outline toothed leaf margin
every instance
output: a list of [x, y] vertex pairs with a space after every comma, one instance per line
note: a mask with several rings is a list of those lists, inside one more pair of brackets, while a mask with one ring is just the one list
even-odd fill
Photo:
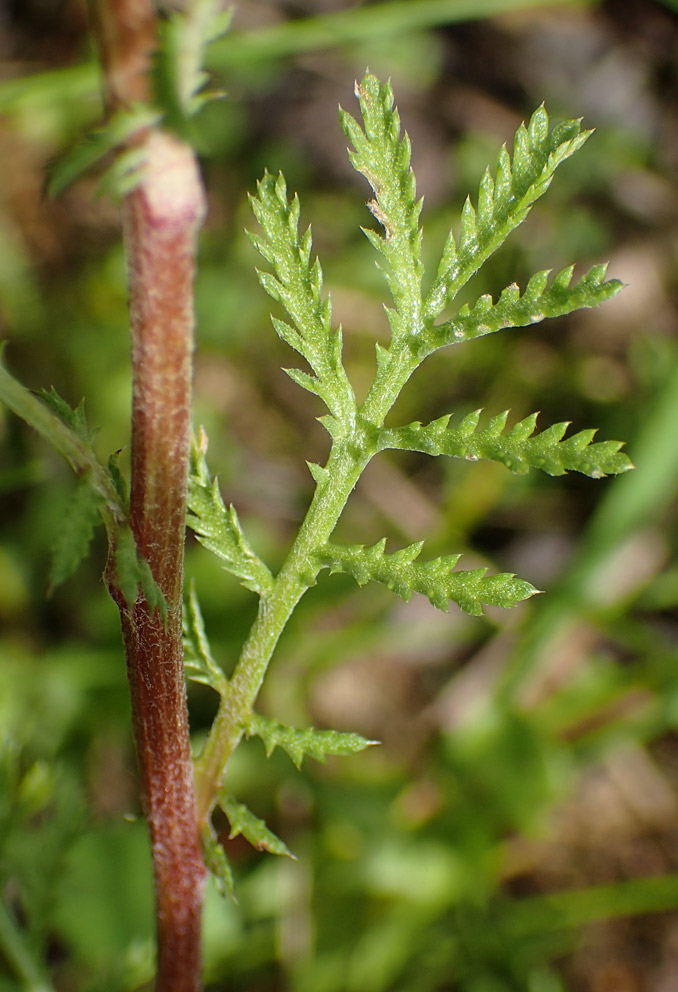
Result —
[[248, 719], [246, 726], [246, 735], [250, 737], [255, 735], [262, 738], [268, 758], [276, 747], [281, 747], [289, 756], [298, 769], [300, 768], [304, 757], [308, 755], [321, 763], [329, 756], [345, 756], [352, 755], [378, 743], [367, 739], [355, 733], [310, 728], [300, 729], [291, 727], [257, 714], [252, 714]]
[[385, 553], [386, 538], [371, 546], [340, 546], [328, 542], [317, 556], [322, 566], [329, 568], [331, 573], [342, 572], [349, 574], [362, 586], [370, 580], [380, 582], [407, 602], [415, 592], [425, 595], [434, 606], [443, 611], [447, 611], [449, 601], [456, 603], [463, 611], [476, 616], [483, 615], [483, 605], [509, 608], [539, 592], [532, 585], [510, 573], [499, 573], [488, 576], [486, 568], [452, 572], [461, 556], [457, 554], [447, 555], [420, 563], [415, 560], [421, 552], [424, 542], [418, 542], [394, 553]]
[[621, 450], [622, 442], [614, 441], [593, 442], [596, 431], [590, 429], [581, 431], [564, 438], [569, 422], [556, 423], [535, 435], [537, 413], [525, 418], [506, 431], [508, 411], [493, 417], [484, 429], [479, 429], [480, 413], [479, 409], [464, 417], [456, 428], [449, 428], [450, 414], [426, 425], [416, 422], [403, 427], [383, 430], [379, 432], [379, 450], [394, 449], [417, 451], [434, 456], [442, 455], [467, 459], [472, 461], [483, 459], [500, 462], [515, 474], [524, 474], [534, 467], [552, 476], [560, 476], [569, 471], [576, 471], [596, 479], [625, 472], [633, 467], [629, 458]]

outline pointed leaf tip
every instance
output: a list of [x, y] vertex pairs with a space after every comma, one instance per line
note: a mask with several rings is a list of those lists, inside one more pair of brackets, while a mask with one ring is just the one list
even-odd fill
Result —
[[238, 802], [222, 790], [219, 796], [219, 805], [229, 820], [230, 828], [229, 840], [241, 835], [257, 850], [297, 860], [285, 843], [270, 830], [264, 821], [256, 816], [243, 804]]
[[262, 739], [268, 758], [278, 746], [286, 752], [297, 768], [301, 767], [303, 759], [307, 755], [322, 763], [330, 756], [349, 756], [380, 742], [365, 739], [360, 734], [327, 730], [319, 730], [312, 727], [301, 729], [288, 726], [255, 713], [248, 718], [245, 731], [248, 737], [255, 735]]

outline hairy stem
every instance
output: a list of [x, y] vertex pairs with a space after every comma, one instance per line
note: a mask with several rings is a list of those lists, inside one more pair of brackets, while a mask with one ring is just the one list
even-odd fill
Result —
[[200, 918], [204, 872], [200, 853], [184, 682], [181, 613], [186, 486], [191, 420], [192, 284], [196, 230], [202, 215], [202, 191], [191, 151], [168, 136], [155, 133], [148, 137], [148, 159], [143, 182], [125, 202], [125, 236], [129, 267], [133, 373], [132, 464], [130, 522], [139, 552], [145, 557], [168, 605], [167, 622], [142, 599], [130, 610], [122, 608], [122, 615], [142, 797], [151, 835], [156, 888], [158, 945], [157, 990], [197, 990], [200, 986]]
[[[141, 181], [123, 203], [124, 235], [128, 264], [132, 342], [133, 387], [130, 522], [139, 553], [145, 558], [168, 605], [166, 620], [139, 595], [131, 608], [116, 585], [113, 565], [109, 564], [109, 588], [121, 611], [143, 809], [149, 826], [155, 878], [158, 956], [156, 988], [159, 992], [197, 992], [200, 988], [200, 923], [205, 871], [201, 858], [184, 681], [181, 613], [186, 493], [191, 424], [191, 358], [193, 346], [193, 286], [196, 237], [204, 215], [204, 195], [194, 155], [187, 145], [159, 130], [147, 130], [135, 136], [134, 145], [145, 157]], [[150, 0], [97, 0], [93, 8], [103, 67], [107, 101], [111, 111], [148, 100], [150, 55], [155, 42], [155, 17]]]
[[206, 821], [215, 802], [231, 756], [243, 734], [247, 718], [252, 710], [274, 650], [288, 620], [303, 594], [314, 584], [321, 565], [310, 566], [314, 555], [330, 537], [349, 496], [369, 459], [368, 455], [361, 456], [356, 452], [360, 442], [357, 437], [334, 445], [327, 464], [329, 484], [319, 485], [299, 532], [269, 594], [262, 598], [257, 615], [211, 729], [210, 734], [196, 766], [196, 789], [200, 822]]
[[[196, 790], [200, 823], [205, 821], [214, 805], [230, 759], [241, 738], [278, 640], [295, 607], [308, 588], [314, 584], [321, 567], [309, 568], [314, 555], [330, 537], [353, 489], [371, 456], [370, 447], [360, 426], [356, 426], [349, 438], [334, 443], [326, 468], [331, 483], [319, 485], [293, 546], [274, 583], [272, 591], [261, 599], [258, 613], [220, 706], [205, 746], [196, 766]], [[361, 410], [362, 417], [373, 425], [380, 426], [403, 386], [419, 363], [413, 356], [405, 356], [389, 366], [389, 376], [382, 375], [389, 388], [378, 377], [370, 390]]]

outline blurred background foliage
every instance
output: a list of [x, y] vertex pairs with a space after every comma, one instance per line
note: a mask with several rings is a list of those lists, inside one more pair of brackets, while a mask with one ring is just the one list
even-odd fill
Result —
[[[493, 0], [353, 4], [342, 0], [248, 0], [236, 6], [233, 32], [210, 50], [210, 68], [227, 97], [206, 107], [196, 126], [211, 210], [202, 238], [197, 294], [196, 419], [210, 434], [211, 465], [267, 562], [279, 564], [312, 492], [305, 460], [322, 461], [327, 445], [316, 402], [279, 371], [291, 358], [275, 336], [244, 228], [254, 226], [245, 198], [266, 166], [300, 192], [346, 341], [346, 361], [359, 395], [372, 375], [375, 342], [386, 334], [384, 285], [358, 225], [368, 223], [366, 185], [349, 169], [336, 104], [353, 111], [352, 83], [366, 68], [391, 79], [413, 149], [430, 264], [486, 165], [539, 102], [556, 118], [580, 116], [598, 133], [563, 169], [528, 221], [475, 281], [474, 295], [525, 280], [535, 269], [610, 259], [610, 273], [629, 285], [602, 309], [476, 341], [433, 357], [409, 385], [393, 417], [402, 422], [484, 407], [489, 415], [510, 407], [515, 419], [541, 409], [541, 425], [568, 418], [576, 429], [599, 425], [601, 438], [625, 438], [637, 471], [617, 480], [513, 476], [502, 467], [384, 453], [369, 467], [340, 524], [341, 540], [370, 543], [387, 534], [393, 547], [425, 537], [430, 554], [466, 550], [466, 562], [516, 571], [548, 593], [508, 613], [491, 609], [484, 619], [437, 612], [418, 597], [407, 606], [377, 586], [359, 590], [343, 577], [327, 577], [305, 598], [285, 634], [260, 700], [261, 710], [288, 722], [355, 730], [384, 743], [366, 754], [296, 771], [286, 757], [246, 741], [229, 772], [232, 790], [285, 839], [297, 862], [263, 856], [221, 833], [237, 875], [238, 906], [208, 891], [205, 925], [206, 976], [210, 992], [663, 992], [678, 988], [678, 591], [676, 492], [678, 484], [678, 337], [677, 332], [678, 16], [674, 0], [539, 3]], [[151, 895], [145, 829], [137, 807], [126, 685], [117, 614], [101, 583], [102, 545], [70, 583], [47, 598], [50, 551], [74, 486], [67, 469], [21, 422], [0, 413], [0, 989], [115, 991], [142, 988], [152, 975]], [[8, 367], [33, 389], [53, 386], [73, 404], [84, 395], [102, 458], [127, 445], [130, 395], [124, 265], [115, 203], [94, 196], [98, 176], [86, 175], [54, 202], [41, 194], [51, 163], [102, 115], [82, 0], [6, 0], [0, 11], [0, 325]], [[215, 651], [228, 672], [254, 612], [255, 600], [190, 541], [186, 569], [195, 578]], [[214, 699], [199, 685], [189, 692], [197, 748], [214, 711]]]

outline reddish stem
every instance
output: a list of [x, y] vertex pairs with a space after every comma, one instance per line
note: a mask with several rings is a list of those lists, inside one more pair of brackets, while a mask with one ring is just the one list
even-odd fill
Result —
[[148, 562], [169, 607], [167, 623], [142, 600], [122, 613], [142, 799], [151, 834], [157, 901], [158, 963], [157, 989], [166, 992], [196, 992], [200, 986], [200, 917], [205, 870], [201, 858], [186, 705], [181, 622], [186, 485], [190, 441], [193, 272], [196, 234], [204, 211], [201, 185], [191, 150], [166, 134], [152, 133], [147, 142], [148, 157], [141, 186], [128, 196], [125, 205], [125, 236], [129, 268], [133, 377], [131, 524], [139, 552]]
[[[201, 857], [184, 681], [181, 613], [186, 490], [191, 426], [191, 357], [193, 345], [193, 286], [196, 237], [204, 215], [204, 194], [192, 149], [168, 134], [153, 129], [136, 136], [134, 144], [145, 156], [141, 182], [124, 201], [124, 230], [129, 272], [133, 378], [132, 461], [130, 520], [139, 553], [146, 559], [168, 605], [167, 623], [140, 595], [131, 609], [116, 585], [114, 559], [109, 564], [109, 588], [121, 611], [142, 802], [150, 830], [156, 891], [158, 959], [156, 992], [200, 992], [200, 923], [205, 870]], [[149, 99], [149, 65], [157, 33], [152, 0], [92, 0], [95, 32], [101, 53], [107, 104], [111, 112]]]

